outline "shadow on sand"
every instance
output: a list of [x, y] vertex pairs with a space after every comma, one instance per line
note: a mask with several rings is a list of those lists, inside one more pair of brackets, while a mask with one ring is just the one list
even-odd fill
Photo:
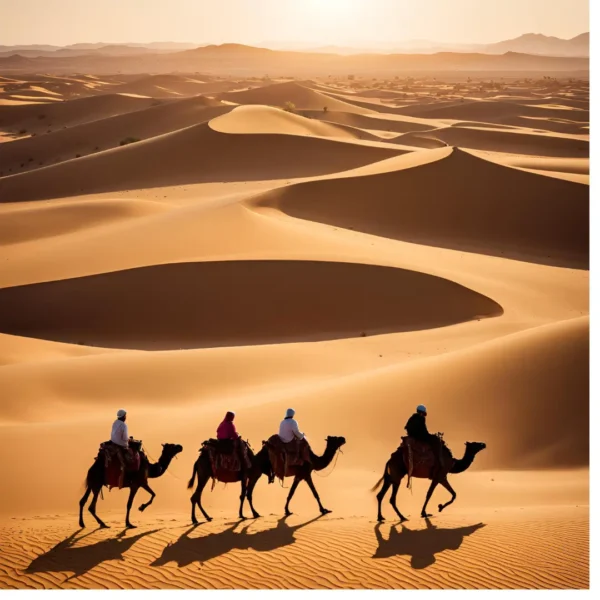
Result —
[[180, 567], [186, 566], [196, 562], [203, 563], [223, 555], [233, 550], [245, 550], [252, 549], [259, 552], [267, 552], [291, 545], [296, 541], [294, 535], [296, 531], [320, 519], [322, 515], [306, 522], [290, 527], [286, 522], [286, 516], [278, 519], [276, 527], [248, 534], [248, 529], [253, 522], [245, 524], [239, 531], [235, 531], [243, 521], [236, 521], [223, 531], [199, 537], [190, 537], [191, 533], [199, 526], [193, 526], [186, 530], [176, 541], [165, 548], [161, 556], [150, 565], [154, 567], [162, 566], [170, 562], [174, 562]]
[[102, 563], [111, 560], [124, 560], [123, 554], [129, 550], [137, 541], [146, 536], [156, 533], [159, 529], [143, 532], [136, 535], [127, 536], [128, 530], [126, 529], [113, 538], [104, 539], [96, 543], [77, 547], [73, 545], [100, 530], [96, 529], [90, 533], [77, 537], [81, 530], [75, 532], [43, 554], [34, 559], [26, 569], [25, 573], [73, 572], [67, 581], [80, 576]]
[[426, 519], [426, 528], [417, 530], [410, 529], [399, 523], [402, 530], [398, 531], [397, 525], [391, 527], [388, 539], [384, 539], [381, 530], [382, 524], [378, 523], [375, 527], [375, 533], [378, 543], [378, 547], [372, 558], [387, 558], [400, 555], [406, 555], [411, 557], [411, 568], [416, 569], [423, 569], [432, 565], [436, 562], [435, 554], [448, 550], [458, 550], [465, 537], [484, 527], [484, 523], [458, 528], [439, 528]]

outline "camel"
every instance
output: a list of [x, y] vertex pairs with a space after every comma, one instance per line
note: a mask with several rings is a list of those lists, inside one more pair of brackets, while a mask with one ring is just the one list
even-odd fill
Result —
[[[439, 512], [443, 511], [446, 507], [453, 503], [456, 498], [456, 494], [447, 479], [448, 474], [455, 474], [462, 473], [470, 467], [478, 453], [486, 448], [486, 444], [479, 442], [466, 442], [464, 456], [460, 459], [454, 459], [445, 445], [443, 447], [444, 455], [444, 466], [435, 468], [427, 475], [417, 473], [412, 475], [416, 477], [427, 478], [432, 481], [427, 493], [420, 517], [427, 518], [433, 516], [426, 512], [427, 505], [436, 487], [439, 483], [450, 492], [451, 498], [447, 503], [438, 505]], [[383, 476], [370, 491], [374, 492], [384, 483], [377, 496], [378, 504], [378, 515], [377, 520], [380, 522], [384, 521], [381, 510], [381, 503], [389, 488], [393, 487], [390, 502], [401, 522], [408, 520], [398, 509], [396, 505], [396, 498], [401, 481], [408, 471], [403, 459], [403, 452], [395, 452], [386, 464]]]
[[[163, 449], [161, 455], [156, 463], [149, 463], [147, 458], [143, 458], [138, 471], [125, 473], [123, 487], [131, 489], [127, 503], [126, 524], [127, 529], [136, 528], [130, 521], [130, 510], [137, 492], [140, 487], [147, 491], [151, 496], [149, 501], [138, 508], [143, 512], [153, 501], [156, 494], [148, 484], [148, 479], [160, 477], [164, 474], [173, 458], [184, 449], [180, 444], [162, 444]], [[79, 526], [84, 529], [83, 510], [91, 492], [93, 497], [88, 510], [94, 517], [101, 528], [109, 528], [96, 514], [96, 506], [99, 494], [105, 484], [105, 467], [103, 453], [99, 453], [88, 472], [86, 480], [86, 490], [80, 501]]]
[[[208, 481], [213, 475], [213, 469], [209, 453], [203, 449], [201, 449], [199, 456], [194, 465], [192, 476], [189, 481], [187, 487], [189, 490], [193, 487], [196, 475], [198, 479], [196, 488], [190, 499], [192, 506], [191, 520], [194, 525], [198, 524], [196, 517], [195, 509], [197, 505], [207, 521], [211, 521], [212, 519], [203, 508], [201, 501], [202, 493]], [[215, 479], [224, 483], [228, 483], [241, 482], [241, 488], [239, 514], [239, 518], [244, 521], [243, 507], [246, 496], [248, 479], [249, 475], [248, 470], [244, 472], [240, 471], [226, 471], [219, 468]], [[263, 464], [262, 457], [260, 459], [253, 452], [248, 443], [247, 448], [247, 453], [252, 465], [251, 470], [258, 471], [258, 478], [263, 473], [268, 475], [270, 471], [270, 463]], [[249, 501], [255, 518], [259, 516], [252, 506], [251, 500]]]
[[[290, 502], [300, 482], [305, 480], [317, 501], [322, 516], [331, 512], [323, 506], [312, 479], [312, 472], [322, 470], [328, 467], [338, 451], [346, 442], [345, 437], [329, 436], [326, 439], [326, 448], [322, 456], [317, 456], [310, 450], [311, 463], [288, 466], [285, 477], [295, 477], [290, 489], [285, 506], [285, 515], [288, 516], [292, 514], [289, 508]], [[255, 485], [262, 474], [269, 474], [271, 470], [268, 448], [263, 442], [263, 447], [256, 456], [256, 467], [250, 471], [246, 494], [255, 518], [259, 516], [253, 508], [252, 496]]]
[[[263, 447], [256, 455], [248, 447], [248, 455], [252, 465], [245, 473], [245, 477], [242, 477], [242, 472], [228, 472], [224, 471], [217, 473], [217, 480], [225, 483], [240, 482], [241, 486], [239, 517], [242, 521], [246, 518], [243, 513], [244, 500], [247, 498], [254, 518], [259, 518], [260, 514], [255, 509], [253, 505], [253, 491], [258, 481], [262, 475], [270, 476], [272, 470], [267, 446], [263, 443]], [[327, 445], [324, 454], [320, 457], [311, 452], [312, 465], [307, 463], [301, 465], [288, 467], [287, 476], [295, 476], [285, 507], [286, 517], [292, 514], [289, 510], [289, 503], [300, 481], [305, 480], [314, 494], [322, 514], [332, 512], [323, 507], [311, 477], [312, 471], [325, 469], [331, 462], [338, 450], [345, 442], [345, 438], [331, 436], [326, 439]], [[195, 512], [196, 504], [208, 522], [212, 520], [203, 507], [201, 501], [202, 492], [208, 481], [213, 475], [209, 455], [201, 452], [194, 466], [192, 476], [188, 483], [188, 489], [192, 489], [197, 474], [198, 480], [196, 489], [191, 497], [192, 509], [191, 519], [193, 524], [198, 524]]]

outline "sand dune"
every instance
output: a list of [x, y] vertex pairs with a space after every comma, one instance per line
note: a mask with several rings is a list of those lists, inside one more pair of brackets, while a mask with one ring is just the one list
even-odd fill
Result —
[[142, 140], [207, 121], [232, 109], [217, 101], [200, 96], [179, 100], [110, 117], [64, 129], [60, 129], [50, 134], [16, 140], [12, 143], [0, 145], [0, 160], [4, 174], [13, 173], [34, 169], [40, 166], [52, 164], [116, 147], [131, 140]]
[[202, 76], [196, 78], [177, 75], [161, 74], [163, 75], [152, 75], [130, 81], [119, 86], [115, 86], [111, 91], [113, 93], [125, 93], [158, 98], [173, 98], [194, 96], [200, 94], [213, 94], [233, 89], [238, 86], [233, 82], [207, 82], [202, 80]]
[[[236, 77], [179, 73], [160, 75], [171, 58], [163, 57], [140, 72], [139, 56], [120, 63], [104, 58], [92, 68], [119, 74], [0, 77], [0, 330], [0, 453], [4, 483], [0, 505], [0, 587], [65, 588], [583, 588], [589, 585], [589, 185], [589, 110], [587, 81], [563, 78], [538, 80], [522, 73], [490, 86], [491, 73], [399, 77], [395, 74], [418, 63], [481, 68], [489, 58], [475, 55], [376, 57], [388, 69], [384, 81], [362, 76], [375, 57], [339, 58], [223, 45], [182, 54], [193, 70], [219, 64]], [[301, 483], [292, 504], [293, 518], [280, 517], [289, 489], [260, 480], [253, 499], [263, 518], [237, 524], [239, 486], [217, 484], [202, 500], [215, 521], [190, 528], [188, 479], [202, 441], [212, 436], [226, 409], [236, 411], [237, 430], [256, 448], [275, 431], [287, 407], [292, 405], [315, 453], [322, 453], [327, 435], [345, 435], [344, 451], [313, 479], [325, 506], [335, 512], [320, 519], [310, 488]], [[449, 477], [458, 499], [440, 515], [435, 508], [450, 497], [438, 487], [429, 506], [436, 517], [424, 522], [419, 516], [428, 481], [415, 479], [411, 492], [402, 484], [398, 502], [409, 523], [375, 525], [376, 501], [371, 489], [400, 440], [406, 420], [420, 402], [428, 405], [428, 430], [441, 432], [455, 455], [461, 456], [467, 439], [488, 444], [467, 472]], [[141, 440], [153, 461], [166, 441], [185, 448], [163, 477], [151, 480], [158, 497], [149, 511], [136, 511], [148, 495], [140, 490], [132, 518], [138, 532], [122, 531], [127, 491], [105, 493], [98, 512], [114, 528], [99, 532], [86, 512], [87, 531], [75, 533], [82, 480], [120, 405], [127, 408], [130, 433]], [[320, 71], [345, 64], [340, 77], [288, 81], [315, 68], [302, 62], [309, 57]], [[496, 64], [524, 68], [545, 60], [523, 56], [498, 56]], [[235, 63], [273, 65], [252, 79]], [[49, 64], [17, 57], [10, 68]], [[299, 65], [281, 72], [280, 57]], [[65, 73], [80, 70], [64, 59]], [[126, 137], [142, 140], [118, 147]], [[383, 515], [393, 516], [386, 499]]]
[[220, 95], [220, 99], [242, 104], [257, 104], [282, 107], [288, 102], [292, 102], [297, 109], [322, 110], [326, 107], [328, 111], [340, 111], [350, 113], [366, 114], [372, 112], [367, 109], [363, 109], [333, 98], [295, 82], [286, 82], [262, 87], [245, 91], [225, 93]]
[[421, 133], [421, 137], [429, 137], [443, 141], [449, 145], [478, 150], [483, 150], [540, 156], [545, 156], [575, 158], [589, 158], [589, 141], [580, 137], [569, 137], [547, 134], [536, 134], [522, 130], [521, 131], [496, 129], [485, 127], [449, 127]]
[[133, 144], [34, 171], [0, 179], [0, 201], [9, 202], [71, 196], [79, 194], [200, 182], [258, 180], [314, 176], [357, 167], [405, 152], [401, 149], [360, 145], [354, 143], [294, 135], [264, 134], [247, 136], [218, 133], [207, 124], [201, 124]]
[[25, 129], [28, 134], [35, 133], [39, 134], [68, 127], [138, 110], [152, 106], [157, 101], [151, 98], [143, 98], [117, 94], [107, 94], [100, 96], [93, 96], [72, 100], [68, 102], [56, 102], [45, 105], [0, 106], [0, 129], [7, 131], [17, 131]]
[[[257, 344], [352, 337], [435, 327], [502, 314], [502, 308], [492, 300], [451, 282], [420, 273], [387, 268], [338, 263], [274, 261], [270, 262], [243, 261], [239, 262], [172, 264], [72, 280], [0, 290], [0, 330], [6, 333], [73, 342], [81, 339], [93, 346], [166, 349], [190, 347]], [[37, 304], [43, 296], [43, 307]]]
[[[503, 167], [460, 150], [451, 148], [428, 151], [429, 163], [366, 177], [351, 177], [298, 184], [269, 193], [254, 201], [261, 206], [273, 206], [294, 217], [321, 222], [402, 240], [555, 264], [586, 267], [588, 252], [588, 187]], [[442, 197], [453, 198], [451, 203], [440, 202], [440, 192]]]
[[167, 209], [164, 205], [154, 202], [139, 200], [124, 200], [120, 199], [111, 201], [65, 202], [35, 206], [28, 204], [16, 206], [13, 210], [3, 211], [0, 221], [0, 246], [58, 236], [83, 229], [87, 229], [113, 222], [121, 222], [127, 219], [156, 213]]

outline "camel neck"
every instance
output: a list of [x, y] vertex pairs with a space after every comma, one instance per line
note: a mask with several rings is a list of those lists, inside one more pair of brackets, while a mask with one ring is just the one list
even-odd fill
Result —
[[318, 471], [325, 469], [330, 464], [334, 457], [336, 453], [336, 449], [332, 446], [328, 444], [323, 455], [322, 456], [318, 456], [311, 451], [310, 452], [311, 459], [314, 469]]
[[473, 462], [475, 455], [472, 453], [465, 452], [464, 456], [460, 459], [456, 460], [453, 467], [450, 472], [454, 474], [462, 473], [470, 467]]
[[172, 457], [161, 455], [156, 463], [149, 465], [148, 478], [156, 478], [161, 476], [168, 468], [172, 459]]

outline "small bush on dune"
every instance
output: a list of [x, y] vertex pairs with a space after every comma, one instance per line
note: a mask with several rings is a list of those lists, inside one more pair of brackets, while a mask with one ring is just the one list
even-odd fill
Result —
[[131, 137], [127, 137], [123, 139], [119, 142], [120, 147], [121, 146], [127, 145], [129, 144], [139, 142], [140, 140], [139, 138]]
[[290, 101], [289, 101], [284, 104], [284, 110], [291, 113], [295, 113], [296, 111], [296, 107], [294, 103]]

